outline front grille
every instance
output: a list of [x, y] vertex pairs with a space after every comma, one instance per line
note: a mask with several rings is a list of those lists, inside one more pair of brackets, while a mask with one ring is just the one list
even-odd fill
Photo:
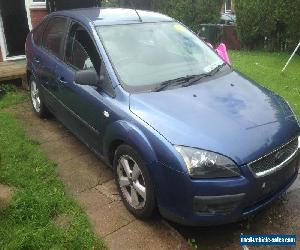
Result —
[[298, 149], [298, 138], [295, 138], [286, 144], [282, 146], [274, 151], [255, 161], [248, 164], [248, 167], [249, 165], [251, 171], [258, 177], [260, 177], [268, 174], [276, 170], [283, 163], [291, 157]]

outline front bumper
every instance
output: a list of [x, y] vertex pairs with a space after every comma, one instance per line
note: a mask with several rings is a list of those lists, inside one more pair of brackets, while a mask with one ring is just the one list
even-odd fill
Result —
[[180, 224], [193, 226], [225, 224], [241, 220], [259, 211], [268, 205], [290, 187], [298, 175], [300, 160], [300, 153], [298, 152], [296, 156], [286, 166], [272, 174], [261, 178], [255, 178], [253, 174], [246, 165], [241, 167], [242, 176], [233, 178], [224, 178], [209, 180], [193, 180], [185, 174], [174, 171], [166, 166], [162, 166], [163, 171], [160, 176], [161, 180], [158, 182], [163, 184], [159, 186], [158, 199], [158, 203], [160, 211], [163, 217]]

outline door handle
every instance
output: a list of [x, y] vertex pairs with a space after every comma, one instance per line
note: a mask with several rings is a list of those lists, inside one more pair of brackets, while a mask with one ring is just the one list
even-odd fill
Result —
[[36, 58], [34, 58], [33, 61], [38, 64], [42, 63], [41, 62], [40, 59]]
[[58, 83], [63, 84], [67, 84], [67, 81], [65, 81], [64, 77], [59, 77], [58, 79]]

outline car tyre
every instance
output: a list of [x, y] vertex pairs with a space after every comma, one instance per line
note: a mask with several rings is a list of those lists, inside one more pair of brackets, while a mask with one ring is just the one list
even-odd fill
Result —
[[29, 86], [30, 84], [30, 91], [31, 101], [34, 113], [39, 117], [41, 118], [45, 118], [49, 116], [49, 112], [42, 100], [40, 94], [40, 93], [36, 80], [32, 75], [30, 78]]
[[128, 145], [123, 144], [116, 150], [113, 164], [115, 172], [115, 177], [119, 192], [124, 203], [127, 209], [135, 216], [141, 219], [148, 219], [154, 216], [156, 212], [156, 207], [154, 187], [148, 171], [142, 158], [133, 148]]

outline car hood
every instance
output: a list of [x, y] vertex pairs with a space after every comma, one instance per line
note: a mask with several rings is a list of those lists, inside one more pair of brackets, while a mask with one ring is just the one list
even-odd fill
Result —
[[229, 157], [240, 165], [250, 162], [297, 136], [300, 132], [298, 123], [288, 105], [282, 98], [247, 78], [240, 73], [234, 71], [221, 77], [184, 88], [179, 88], [157, 92], [131, 94], [130, 99], [130, 110], [137, 116], [161, 134], [172, 144], [186, 146], [208, 150], [220, 153]]

